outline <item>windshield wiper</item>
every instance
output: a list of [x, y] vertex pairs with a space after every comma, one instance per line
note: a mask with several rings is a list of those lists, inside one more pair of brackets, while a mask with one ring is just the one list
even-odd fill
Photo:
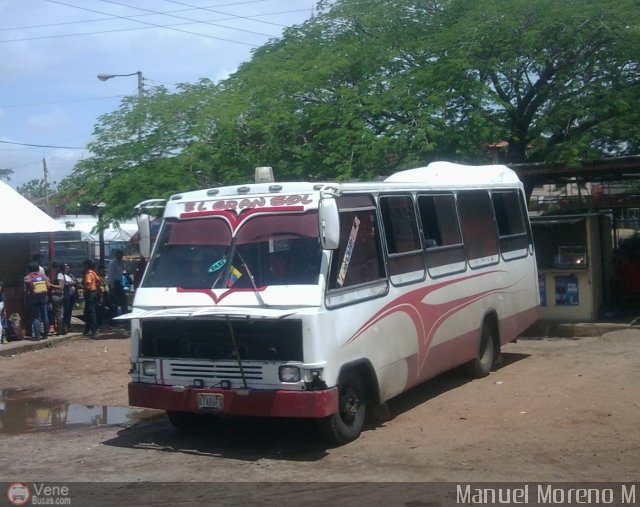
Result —
[[222, 287], [226, 286], [232, 267], [232, 263], [230, 262], [233, 258], [236, 250], [235, 241], [229, 246], [228, 255], [225, 254], [221, 260], [225, 262], [214, 282], [211, 289], [220, 288], [218, 286], [219, 282], [222, 282]]
[[252, 273], [244, 259], [238, 250], [234, 253], [236, 253], [246, 271], [249, 278], [254, 289], [254, 293], [261, 307], [267, 307], [270, 306], [266, 304], [260, 295]]
[[219, 272], [213, 284], [212, 285], [212, 289], [216, 288], [220, 280], [223, 280], [227, 278], [224, 275], [228, 272], [227, 263], [227, 257], [223, 256], [222, 260], [224, 261], [224, 265], [220, 268]]

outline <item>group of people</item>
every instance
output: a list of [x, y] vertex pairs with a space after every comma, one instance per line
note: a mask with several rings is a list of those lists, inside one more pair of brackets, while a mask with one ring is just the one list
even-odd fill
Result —
[[27, 269], [28, 273], [24, 278], [24, 293], [27, 304], [31, 312], [32, 336], [35, 340], [48, 338], [49, 334], [50, 324], [53, 324], [56, 334], [63, 335], [67, 333], [70, 327], [73, 308], [78, 298], [79, 281], [71, 274], [71, 266], [67, 263], [63, 264], [62, 270], [56, 261], [52, 261], [50, 276], [46, 274], [45, 270], [40, 264], [39, 255], [34, 255]]
[[103, 265], [96, 269], [95, 264], [90, 258], [83, 262], [83, 276], [81, 280], [76, 279], [71, 272], [71, 265], [64, 263], [61, 270], [56, 260], [50, 262], [50, 272], [47, 274], [40, 264], [39, 254], [34, 256], [28, 267], [28, 272], [24, 279], [24, 292], [27, 304], [31, 311], [32, 325], [32, 336], [34, 340], [48, 339], [50, 326], [53, 325], [56, 335], [64, 335], [70, 330], [72, 312], [79, 296], [79, 289], [83, 290], [85, 323], [84, 335], [92, 338], [96, 336], [99, 328], [107, 328], [113, 324], [113, 318], [128, 311], [128, 306], [125, 288], [127, 282], [126, 273], [122, 264], [123, 252], [117, 251], [109, 265], [107, 274]]
[[123, 265], [123, 252], [118, 250], [109, 264], [107, 273], [102, 265], [96, 269], [94, 262], [88, 259], [84, 263], [84, 269], [83, 285], [85, 305], [84, 309], [85, 323], [84, 336], [95, 337], [99, 328], [109, 328], [114, 325], [113, 320], [117, 316], [128, 312], [128, 303], [125, 289], [127, 285], [131, 287], [131, 280]]

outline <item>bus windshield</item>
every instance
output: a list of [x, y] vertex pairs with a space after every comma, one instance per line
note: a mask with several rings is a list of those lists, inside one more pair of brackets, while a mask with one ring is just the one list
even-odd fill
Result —
[[223, 217], [212, 217], [185, 220], [165, 219], [141, 287], [175, 287], [189, 289], [255, 288], [276, 285], [317, 284], [320, 270], [321, 248], [319, 238], [317, 212], [257, 215], [247, 220], [233, 234], [228, 222]]

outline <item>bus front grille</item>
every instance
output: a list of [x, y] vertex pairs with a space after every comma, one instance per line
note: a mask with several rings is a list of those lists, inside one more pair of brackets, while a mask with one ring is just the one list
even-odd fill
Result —
[[248, 380], [263, 380], [263, 369], [261, 365], [243, 365], [242, 371], [237, 363], [218, 363], [214, 364], [208, 363], [199, 363], [176, 361], [170, 361], [168, 364], [168, 374], [170, 378], [199, 378], [212, 381], [223, 380], [239, 380], [243, 378], [242, 373], [244, 371], [244, 378]]
[[176, 359], [205, 359], [213, 361], [223, 361], [234, 362], [238, 359], [256, 361], [303, 361], [302, 338], [302, 324], [300, 320], [283, 319], [279, 320], [239, 320], [231, 322], [233, 336], [226, 320], [184, 318], [186, 319], [153, 319], [141, 321], [142, 335], [139, 348], [140, 357]]

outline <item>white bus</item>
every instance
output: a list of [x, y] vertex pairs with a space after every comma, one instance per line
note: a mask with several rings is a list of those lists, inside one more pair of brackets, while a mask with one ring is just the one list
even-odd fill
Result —
[[131, 405], [165, 410], [174, 427], [186, 430], [211, 415], [267, 416], [317, 419], [322, 433], [336, 443], [345, 443], [359, 437], [366, 414], [393, 397], [451, 368], [462, 365], [477, 378], [489, 374], [502, 345], [513, 340], [538, 318], [539, 296], [535, 256], [522, 185], [513, 171], [504, 166], [464, 166], [437, 161], [427, 167], [398, 172], [383, 182], [355, 183], [260, 183], [213, 188], [175, 195], [166, 201], [162, 223], [130, 314], [132, 343], [129, 400]]

